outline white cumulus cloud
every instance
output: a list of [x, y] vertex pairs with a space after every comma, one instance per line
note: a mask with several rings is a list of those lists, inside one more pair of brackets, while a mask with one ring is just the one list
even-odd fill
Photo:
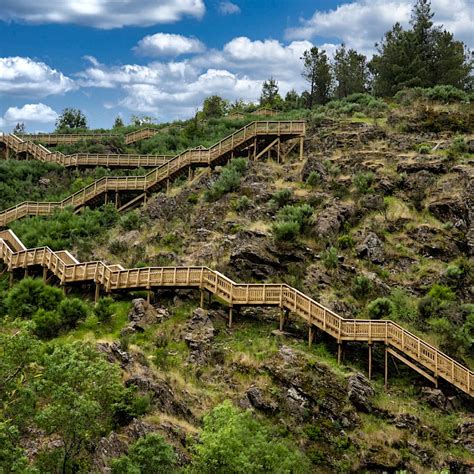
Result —
[[71, 23], [105, 29], [117, 28], [127, 26], [150, 26], [155, 24], [170, 23], [178, 21], [187, 16], [201, 18], [205, 12], [205, 5], [203, 0], [129, 0], [122, 1], [112, 0], [48, 0], [47, 2], [35, 0], [2, 0], [2, 20], [9, 21], [24, 21], [35, 24], [50, 23]]
[[[413, 1], [409, 0], [359, 0], [349, 3], [345, 3], [332, 10], [326, 11], [316, 11], [310, 19], [303, 19], [299, 27], [287, 29], [286, 36], [290, 39], [310, 39], [315, 37], [336, 38], [348, 45], [370, 55], [374, 52], [374, 43], [379, 41], [385, 32], [391, 29], [395, 22], [399, 22], [405, 26], [409, 25]], [[454, 34], [456, 38], [462, 40], [470, 47], [474, 46], [474, 21], [472, 15], [472, 1], [468, 0], [432, 0], [432, 10], [435, 14], [434, 21], [437, 26], [443, 24], [445, 28]]]
[[[246, 37], [239, 37], [230, 41], [221, 49], [206, 50], [191, 57], [178, 61], [153, 61], [145, 65], [129, 64], [118, 66], [111, 66], [99, 63], [94, 57], [86, 57], [91, 66], [77, 74], [77, 83], [83, 87], [117, 88], [124, 95], [115, 102], [115, 106], [127, 108], [135, 112], [152, 114], [162, 118], [190, 117], [207, 96], [215, 94], [232, 101], [241, 98], [248, 101], [255, 101], [259, 99], [263, 82], [271, 77], [277, 79], [282, 96], [293, 88], [300, 92], [305, 88], [305, 83], [301, 75], [303, 52], [314, 45], [308, 40], [294, 41], [286, 45], [276, 40], [253, 41]], [[109, 101], [106, 106], [110, 108], [114, 105]]]
[[58, 116], [57, 112], [50, 107], [42, 103], [35, 104], [25, 104], [22, 108], [14, 107], [8, 108], [4, 115], [4, 120], [11, 123], [20, 122], [31, 122], [48, 123], [55, 122]]
[[241, 11], [240, 7], [236, 4], [230, 1], [221, 1], [218, 6], [218, 10], [222, 15], [226, 15], [239, 14]]
[[0, 59], [0, 95], [4, 94], [13, 95], [37, 97], [43, 97], [51, 95], [64, 93], [74, 89], [75, 87], [74, 81], [63, 74], [44, 63], [35, 61], [27, 57], [5, 57]]
[[156, 34], [147, 36], [140, 40], [136, 47], [134, 48], [137, 53], [146, 56], [162, 56], [167, 55], [172, 56], [176, 56], [184, 54], [197, 53], [203, 52], [205, 48], [204, 44], [197, 39], [177, 34], [157, 33]]

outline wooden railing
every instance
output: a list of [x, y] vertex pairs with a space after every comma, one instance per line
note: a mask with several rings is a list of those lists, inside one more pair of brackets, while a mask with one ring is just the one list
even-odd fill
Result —
[[[30, 141], [37, 141], [42, 143], [51, 145], [56, 144], [72, 144], [80, 141], [93, 140], [108, 138], [120, 138], [122, 135], [110, 133], [92, 133], [60, 134], [54, 133], [52, 134], [24, 134], [21, 136]], [[129, 145], [138, 141], [150, 138], [159, 133], [159, 130], [154, 128], [148, 127], [149, 128], [144, 128], [128, 133], [124, 135], [125, 143]]]
[[102, 154], [80, 153], [69, 155], [65, 155], [60, 152], [52, 152], [40, 144], [37, 144], [31, 141], [26, 141], [12, 133], [7, 135], [0, 135], [0, 142], [2, 142], [15, 153], [25, 153], [40, 161], [56, 163], [66, 167], [93, 167], [97, 166], [108, 167], [155, 167], [160, 166], [170, 159], [175, 155], [151, 155], [129, 154]]
[[117, 265], [108, 265], [101, 261], [79, 263], [68, 251], [54, 252], [48, 247], [26, 249], [16, 235], [10, 230], [0, 231], [0, 258], [7, 266], [9, 271], [19, 268], [38, 266], [46, 268], [56, 275], [63, 285], [78, 282], [94, 282], [102, 287], [108, 292], [121, 289], [149, 289], [161, 287], [184, 288], [199, 288], [207, 290], [232, 306], [249, 306], [256, 305], [277, 306], [292, 312], [302, 319], [311, 327], [316, 327], [337, 339], [338, 341], [381, 342], [396, 349], [433, 373], [436, 378], [440, 377], [471, 396], [474, 396], [474, 373], [436, 348], [392, 321], [388, 320], [375, 321], [343, 318], [301, 292], [285, 284], [238, 284], [220, 273], [205, 267], [155, 267], [126, 269]]
[[49, 215], [58, 209], [69, 207], [77, 208], [83, 206], [98, 196], [106, 192], [133, 191], [146, 191], [168, 179], [184, 168], [193, 165], [209, 165], [223, 156], [259, 136], [284, 136], [291, 137], [305, 135], [305, 121], [289, 121], [281, 122], [263, 121], [252, 123], [235, 132], [208, 149], [190, 149], [170, 159], [144, 176], [120, 177], [104, 177], [87, 186], [59, 202], [23, 202], [0, 213], [0, 226], [4, 226], [13, 221], [28, 216], [42, 216]]

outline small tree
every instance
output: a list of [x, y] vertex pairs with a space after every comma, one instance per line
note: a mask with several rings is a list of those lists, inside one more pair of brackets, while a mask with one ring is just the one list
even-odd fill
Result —
[[234, 407], [230, 401], [226, 401], [214, 408], [211, 413], [204, 418], [204, 426], [200, 438], [200, 443], [194, 446], [195, 454], [192, 466], [192, 472], [207, 472], [227, 474], [277, 472], [309, 472], [308, 461], [299, 451], [282, 443], [272, 437], [267, 429], [258, 422], [250, 411], [243, 412]]
[[262, 86], [262, 90], [260, 98], [260, 105], [263, 107], [279, 108], [282, 104], [282, 99], [279, 93], [279, 88], [278, 84], [276, 80], [272, 78], [268, 79], [270, 80], [264, 81]]
[[13, 134], [24, 134], [26, 130], [25, 125], [23, 122], [20, 122], [16, 124], [13, 130]]
[[311, 108], [315, 104], [325, 104], [329, 99], [332, 82], [331, 66], [330, 66], [328, 58], [324, 50], [320, 50], [316, 47], [314, 47], [309, 50], [305, 51], [302, 58], [303, 62], [303, 70], [302, 77], [308, 82], [310, 86], [308, 107]]
[[366, 91], [368, 80], [368, 68], [365, 56], [352, 49], [347, 50], [343, 43], [336, 51], [334, 58], [334, 77], [337, 84], [335, 90], [335, 94], [337, 98], [343, 98], [354, 93], [362, 93]]
[[56, 122], [56, 130], [58, 131], [70, 129], [84, 129], [88, 128], [87, 120], [85, 115], [81, 110], [72, 108], [67, 108], [62, 111]]
[[124, 123], [122, 118], [119, 116], [118, 115], [115, 119], [113, 127], [115, 129], [124, 127]]
[[229, 107], [228, 101], [224, 99], [217, 95], [212, 95], [204, 100], [203, 105], [203, 111], [202, 113], [205, 119], [214, 118], [223, 116], [227, 111]]

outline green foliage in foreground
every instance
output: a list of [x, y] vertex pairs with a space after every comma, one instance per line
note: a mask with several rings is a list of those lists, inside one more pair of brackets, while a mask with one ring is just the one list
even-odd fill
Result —
[[309, 204], [302, 204], [300, 205], [286, 205], [277, 213], [277, 219], [272, 228], [273, 233], [275, 240], [288, 242], [292, 241], [305, 232], [307, 229], [309, 222], [314, 210]]
[[310, 472], [308, 461], [299, 451], [284, 444], [273, 436], [271, 432], [257, 420], [250, 411], [242, 411], [234, 407], [230, 401], [226, 401], [214, 408], [211, 413], [204, 418], [204, 426], [200, 438], [200, 443], [194, 446], [195, 454], [191, 470], [194, 473], [224, 473], [229, 474], [246, 473], [250, 474], [265, 473], [303, 473]]
[[81, 343], [45, 345], [31, 334], [30, 325], [22, 323], [11, 327], [11, 331], [0, 331], [0, 347], [1, 351], [0, 366], [0, 472], [26, 472], [24, 454], [19, 443], [20, 436], [33, 426], [40, 428], [48, 435], [61, 441], [61, 446], [40, 453], [35, 467], [41, 472], [66, 472], [89, 471], [88, 449], [117, 424], [117, 409], [126, 400], [128, 405], [134, 405], [134, 393], [123, 386], [119, 368], [105, 360], [104, 356], [86, 343]]

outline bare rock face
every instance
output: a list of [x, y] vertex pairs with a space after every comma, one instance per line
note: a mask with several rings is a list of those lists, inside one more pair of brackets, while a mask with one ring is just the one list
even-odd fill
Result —
[[316, 222], [312, 230], [312, 232], [316, 237], [325, 238], [336, 235], [341, 230], [344, 223], [355, 215], [355, 206], [351, 204], [335, 202], [329, 204], [327, 208], [318, 215]]
[[430, 387], [422, 387], [422, 398], [425, 402], [434, 407], [440, 409], [444, 411], [450, 411], [460, 407], [460, 403], [459, 399], [455, 396], [447, 396], [439, 389], [434, 388]]
[[131, 334], [137, 332], [144, 332], [147, 327], [153, 324], [160, 322], [169, 317], [169, 312], [164, 308], [156, 308], [142, 298], [139, 298], [132, 300], [132, 307], [128, 315], [129, 324], [121, 330], [121, 335]]
[[192, 318], [188, 321], [183, 338], [190, 349], [190, 354], [188, 360], [188, 362], [199, 365], [206, 363], [212, 355], [212, 341], [214, 337], [214, 326], [206, 311], [198, 307], [193, 313]]
[[458, 443], [468, 450], [470, 453], [474, 454], [474, 421], [467, 421], [460, 425], [458, 431]]
[[[355, 415], [353, 410], [347, 409], [347, 389], [344, 379], [339, 379], [325, 366], [314, 361], [309, 361], [305, 355], [286, 346], [282, 346], [279, 351], [269, 362], [265, 364], [265, 368], [275, 382], [280, 388], [279, 394], [274, 397], [279, 409], [291, 413], [295, 420], [302, 422], [315, 422], [319, 419], [334, 422], [338, 419], [339, 425], [349, 427], [355, 423]], [[334, 430], [338, 429], [334, 424]]]
[[366, 413], [371, 413], [373, 409], [371, 398], [376, 394], [369, 380], [361, 373], [357, 373], [350, 376], [348, 380], [348, 395], [349, 399], [357, 409]]
[[457, 245], [451, 240], [446, 238], [444, 234], [437, 228], [424, 224], [426, 225], [421, 225], [407, 233], [413, 240], [413, 244], [418, 247], [418, 251], [421, 255], [425, 256], [438, 258], [444, 261], [450, 261], [461, 253]]
[[465, 201], [460, 197], [458, 198], [445, 198], [434, 201], [428, 205], [428, 209], [436, 218], [445, 223], [450, 222], [457, 228], [463, 230], [467, 229], [468, 223], [468, 214]]
[[241, 277], [265, 279], [276, 273], [280, 266], [280, 262], [273, 252], [268, 243], [265, 239], [253, 238], [239, 243], [237, 247], [232, 252], [230, 258], [230, 264]]
[[385, 255], [383, 242], [381, 240], [374, 232], [370, 232], [365, 238], [362, 244], [356, 247], [356, 250], [358, 257], [367, 259], [373, 263], [378, 264], [382, 264], [385, 260]]
[[303, 166], [301, 173], [301, 180], [306, 181], [309, 176], [312, 172], [316, 172], [323, 178], [327, 177], [327, 172], [322, 162], [322, 156], [317, 156], [311, 155], [313, 156], [309, 156]]
[[246, 393], [246, 396], [251, 406], [258, 410], [266, 412], [275, 412], [277, 408], [277, 404], [270, 400], [268, 400], [259, 388], [255, 386], [250, 386]]

